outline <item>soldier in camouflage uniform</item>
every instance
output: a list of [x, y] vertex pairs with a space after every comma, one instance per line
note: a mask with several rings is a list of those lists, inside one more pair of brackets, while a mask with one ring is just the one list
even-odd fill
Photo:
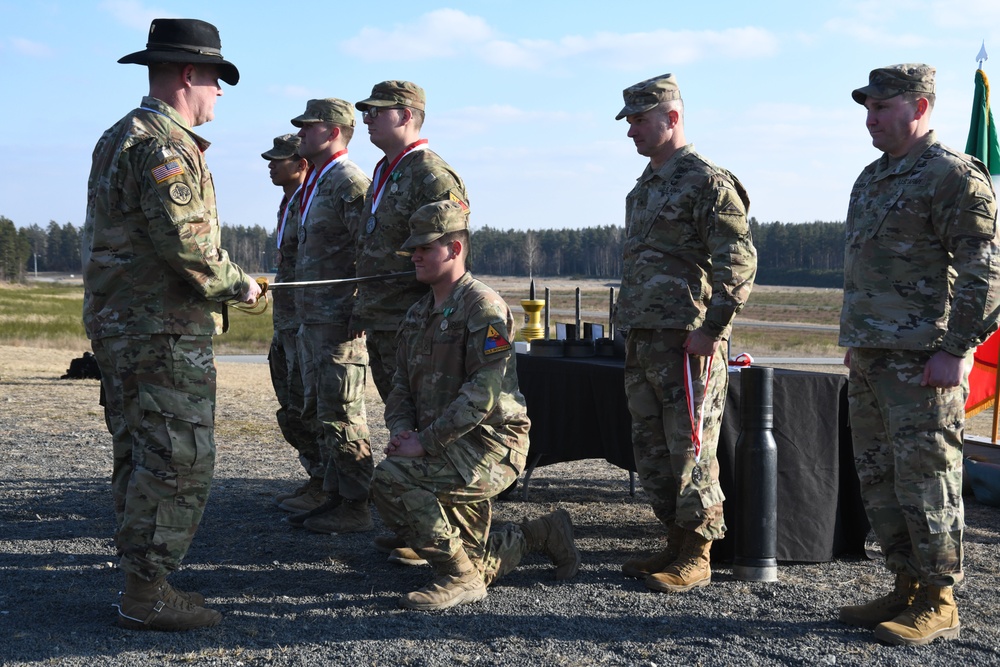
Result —
[[[304, 420], [302, 413], [304, 400], [301, 371], [296, 350], [296, 336], [300, 323], [295, 313], [294, 295], [286, 290], [276, 290], [272, 295], [273, 335], [268, 355], [270, 373], [279, 407], [276, 413], [277, 422], [286, 441], [294, 447], [299, 454], [299, 458], [309, 477], [307, 482], [294, 491], [277, 495], [274, 500], [278, 505], [312, 489], [321, 490], [323, 474], [318, 443], [323, 433], [315, 420]], [[277, 224], [275, 234], [277, 250], [275, 282], [295, 281], [295, 264], [297, 252], [297, 233], [301, 186], [308, 170], [308, 162], [297, 153], [301, 139], [291, 133], [274, 138], [272, 148], [260, 155], [267, 161], [272, 184], [283, 188], [283, 196], [277, 212]]]
[[541, 518], [490, 533], [491, 499], [510, 485], [524, 468], [528, 447], [529, 422], [523, 396], [519, 393], [512, 345], [514, 325], [510, 309], [496, 293], [465, 271], [469, 239], [467, 206], [446, 200], [421, 207], [410, 220], [412, 233], [402, 246], [412, 252], [418, 280], [432, 291], [410, 308], [401, 327], [396, 372], [386, 406], [386, 423], [391, 435], [385, 459], [376, 469], [373, 485], [374, 499], [385, 524], [419, 555], [433, 565], [439, 578], [401, 599], [402, 606], [422, 610], [441, 609], [482, 599], [490, 583], [515, 567], [527, 551], [545, 552], [556, 566], [556, 579], [574, 577], [580, 562], [568, 514], [563, 509]]
[[[408, 220], [418, 208], [433, 201], [452, 200], [468, 205], [464, 182], [450, 166], [428, 147], [427, 139], [420, 139], [426, 104], [424, 89], [407, 81], [386, 81], [375, 85], [369, 98], [356, 103], [356, 108], [361, 111], [371, 142], [385, 154], [375, 168], [372, 182], [365, 196], [362, 230], [359, 238], [357, 269], [359, 276], [408, 271], [411, 267], [407, 259], [396, 254], [409, 234]], [[395, 368], [396, 332], [408, 308], [427, 293], [427, 287], [413, 278], [360, 283], [351, 326], [357, 333], [366, 332], [371, 374], [381, 397], [385, 400], [391, 387]]]
[[862, 172], [852, 190], [846, 224], [845, 284], [839, 343], [848, 349], [845, 362], [849, 367], [849, 402], [855, 457], [866, 510], [896, 583], [889, 594], [868, 603], [840, 608], [841, 621], [874, 629], [878, 639], [897, 644], [925, 644], [937, 638], [957, 638], [960, 626], [952, 588], [962, 577], [962, 456], [965, 403], [974, 348], [997, 328], [998, 283], [997, 209], [990, 177], [980, 161], [941, 145], [929, 124], [934, 98], [934, 69], [923, 64], [901, 64], [871, 71], [869, 85], [853, 91], [853, 99], [867, 108], [867, 124], [874, 146], [885, 153]]
[[[356, 295], [356, 283], [347, 283], [295, 289], [295, 309], [302, 322], [298, 335], [299, 353], [305, 396], [304, 412], [308, 416], [314, 413], [323, 430], [321, 449], [326, 500], [317, 507], [289, 518], [290, 523], [321, 533], [361, 532], [373, 529], [368, 501], [373, 465], [364, 403], [367, 357], [364, 340], [349, 334], [349, 322]], [[354, 133], [355, 113], [351, 103], [334, 98], [308, 100], [305, 112], [291, 121], [298, 128], [301, 142], [298, 152], [312, 164], [302, 190], [298, 230], [298, 251], [295, 272], [296, 281], [354, 279], [356, 240], [360, 234], [364, 194], [369, 184], [367, 176], [348, 158], [347, 147]]]
[[[712, 164], [684, 141], [682, 100], [674, 75], [666, 74], [624, 89], [625, 105], [615, 119], [626, 118], [638, 152], [651, 160], [626, 200], [626, 236], [623, 277], [616, 315], [617, 326], [627, 329], [625, 385], [632, 422], [632, 439], [638, 473], [658, 519], [667, 527], [667, 547], [649, 557], [633, 557], [622, 566], [625, 575], [644, 578], [647, 587], [657, 591], [680, 592], [711, 583], [710, 543], [724, 535], [723, 500], [716, 451], [728, 380], [726, 346], [734, 316], [745, 305], [756, 273], [756, 257], [746, 216], [749, 199], [735, 175]], [[691, 391], [687, 390], [686, 377], [691, 377]]]
[[125, 56], [118, 62], [148, 65], [150, 87], [140, 106], [105, 132], [95, 147], [88, 185], [87, 215], [82, 237], [85, 295], [83, 320], [101, 369], [106, 401], [106, 421], [113, 438], [114, 462], [112, 485], [117, 521], [115, 540], [126, 582], [119, 606], [118, 624], [129, 629], [181, 630], [218, 624], [222, 615], [205, 607], [202, 594], [174, 589], [165, 577], [180, 566], [201, 520], [211, 485], [215, 457], [214, 424], [216, 381], [212, 336], [222, 330], [224, 303], [233, 299], [254, 304], [261, 290], [220, 248], [220, 229], [212, 180], [203, 155], [209, 144], [191, 129], [213, 119], [215, 99], [222, 94], [219, 78], [234, 86], [240, 77], [236, 67], [222, 58], [218, 30], [210, 24], [192, 19], [154, 19], [145, 50]]

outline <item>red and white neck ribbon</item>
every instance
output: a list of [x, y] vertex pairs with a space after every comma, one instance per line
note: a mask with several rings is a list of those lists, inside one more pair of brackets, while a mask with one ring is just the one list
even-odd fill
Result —
[[283, 234], [286, 227], [288, 213], [292, 203], [302, 190], [302, 185], [300, 184], [291, 196], [287, 198], [282, 207], [281, 214], [276, 235], [276, 240], [277, 248], [280, 250], [283, 238]]
[[699, 463], [702, 445], [704, 414], [704, 404], [710, 379], [713, 357], [707, 357], [708, 362], [705, 375], [703, 399], [699, 404], [696, 400], [694, 385], [694, 379], [691, 373], [691, 356], [685, 351], [684, 358], [684, 374], [685, 396], [691, 427], [691, 436], [695, 457], [695, 463]]
[[346, 156], [348, 152], [346, 148], [337, 152], [330, 157], [320, 170], [318, 170], [311, 166], [306, 178], [303, 186], [304, 190], [300, 218], [300, 225], [304, 224], [310, 207], [315, 195], [315, 189], [319, 182], [330, 169], [341, 162]]
[[385, 186], [390, 176], [403, 158], [410, 153], [416, 151], [425, 149], [428, 143], [428, 139], [421, 139], [406, 147], [389, 165], [387, 170], [384, 169], [386, 162], [386, 157], [381, 158], [375, 168], [372, 180], [374, 187], [372, 206], [371, 213], [374, 214], [381, 200]]

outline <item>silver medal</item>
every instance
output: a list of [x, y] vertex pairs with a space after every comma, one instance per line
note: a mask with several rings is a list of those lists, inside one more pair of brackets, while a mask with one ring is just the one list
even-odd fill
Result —
[[373, 214], [368, 220], [366, 226], [366, 233], [371, 234], [375, 229], [377, 223], [376, 218]]
[[395, 193], [398, 191], [398, 187], [397, 183], [393, 182], [390, 187], [390, 191], [391, 193]]
[[440, 326], [441, 331], [446, 331], [448, 328], [448, 319], [443, 319]]

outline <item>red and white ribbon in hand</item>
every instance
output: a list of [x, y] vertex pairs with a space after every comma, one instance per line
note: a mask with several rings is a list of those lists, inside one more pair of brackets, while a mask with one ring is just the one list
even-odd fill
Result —
[[711, 375], [712, 357], [707, 357], [704, 386], [704, 390], [701, 402], [697, 402], [694, 387], [694, 379], [691, 372], [691, 356], [686, 351], [684, 357], [684, 374], [685, 396], [691, 427], [691, 435], [696, 465], [700, 460], [702, 445], [704, 414], [704, 404]]

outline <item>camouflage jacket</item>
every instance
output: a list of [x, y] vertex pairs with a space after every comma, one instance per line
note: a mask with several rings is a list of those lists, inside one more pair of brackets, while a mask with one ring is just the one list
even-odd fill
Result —
[[939, 144], [933, 131], [905, 157], [895, 160], [885, 155], [865, 168], [853, 186], [846, 224], [844, 303], [841, 316], [840, 346], [904, 349], [941, 349], [961, 357], [997, 328], [998, 287], [997, 207], [991, 182], [983, 163]]
[[746, 215], [749, 199], [741, 183], [728, 171], [717, 167], [694, 151], [693, 144], [679, 149], [659, 170], [647, 167], [626, 199], [626, 234], [622, 283], [616, 314], [616, 323], [623, 328], [702, 330], [715, 339], [728, 338], [732, 320], [747, 302], [756, 272], [757, 260]]
[[524, 468], [528, 447], [529, 422], [524, 399], [518, 387], [513, 346], [514, 324], [512, 314], [504, 301], [490, 288], [467, 273], [461, 277], [444, 303], [435, 309], [433, 294], [429, 293], [409, 309], [401, 326], [396, 370], [391, 391], [386, 401], [385, 420], [391, 435], [407, 430], [415, 431], [427, 454], [447, 458], [468, 480], [486, 449], [498, 450], [501, 455], [509, 454], [511, 463], [520, 472]]
[[[409, 257], [397, 254], [409, 234], [409, 219], [419, 207], [435, 201], [457, 198], [468, 205], [464, 183], [455, 171], [435, 153], [426, 148], [405, 155], [387, 181], [383, 195], [374, 216], [372, 210], [375, 184], [370, 185], [366, 194], [362, 227], [358, 241], [357, 270], [359, 276], [408, 271], [413, 269]], [[429, 288], [411, 277], [386, 281], [376, 281], [360, 284], [352, 323], [355, 329], [396, 331], [409, 306], [426, 294]], [[370, 221], [374, 217], [374, 226]]]
[[85, 290], [83, 317], [88, 336], [93, 339], [129, 334], [177, 334], [210, 335], [221, 332], [223, 302], [247, 291], [249, 279], [220, 246], [220, 232], [213, 181], [202, 154], [210, 145], [195, 133], [172, 107], [147, 95], [137, 108], [105, 132], [95, 147], [88, 185], [87, 215], [82, 234], [82, 254]]
[[[364, 195], [369, 183], [368, 177], [345, 155], [320, 177], [311, 198], [307, 197], [308, 187], [304, 185], [298, 225], [298, 252], [295, 267], [295, 280], [300, 281], [325, 280], [354, 278], [356, 274], [355, 262], [356, 240], [362, 229], [362, 211], [364, 204]], [[296, 313], [303, 324], [349, 324], [357, 289], [356, 283], [302, 288], [294, 288]]]
[[[281, 228], [283, 219], [285, 224], [277, 254], [277, 264], [274, 282], [291, 282], [295, 280], [295, 267], [298, 250], [298, 220], [302, 189], [300, 188], [290, 197], [284, 196], [278, 210], [276, 231]], [[297, 329], [300, 323], [295, 311], [295, 296], [292, 289], [271, 291], [273, 326], [275, 331]]]

